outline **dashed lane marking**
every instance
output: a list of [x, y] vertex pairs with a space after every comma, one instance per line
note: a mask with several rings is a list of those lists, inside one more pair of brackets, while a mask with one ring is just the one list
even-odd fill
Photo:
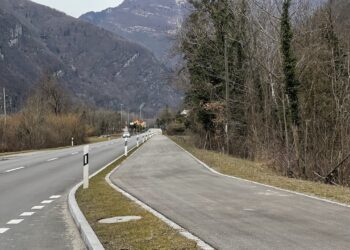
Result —
[[246, 208], [248, 209], [244, 209], [244, 211], [250, 212], [254, 212], [255, 210], [256, 209]]
[[72, 155], [76, 155], [80, 152], [74, 152], [72, 153], [70, 154]]
[[51, 199], [57, 199], [61, 197], [61, 195], [54, 195], [49, 198]]
[[45, 200], [40, 203], [42, 204], [49, 204], [53, 202], [53, 200]]
[[53, 158], [46, 161], [49, 162], [54, 161], [59, 159], [57, 158]]
[[6, 223], [9, 225], [13, 225], [21, 223], [24, 219], [16, 219], [12, 220], [10, 220], [10, 221]]
[[20, 167], [16, 168], [5, 171], [5, 173], [8, 173], [20, 170], [26, 168], [24, 167]]
[[34, 206], [33, 205], [32, 210], [40, 210], [44, 208], [44, 206]]
[[0, 228], [0, 234], [2, 234], [9, 230], [9, 228]]
[[33, 215], [34, 214], [36, 213], [34, 212], [25, 212], [23, 213], [19, 216], [24, 217], [28, 217]]

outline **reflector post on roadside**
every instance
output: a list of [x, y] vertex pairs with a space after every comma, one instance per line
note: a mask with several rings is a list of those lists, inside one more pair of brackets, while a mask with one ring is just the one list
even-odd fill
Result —
[[125, 150], [124, 155], [127, 156], [128, 154], [128, 139], [126, 136], [125, 141]]
[[83, 188], [86, 189], [89, 187], [89, 145], [85, 146], [84, 145], [83, 160]]

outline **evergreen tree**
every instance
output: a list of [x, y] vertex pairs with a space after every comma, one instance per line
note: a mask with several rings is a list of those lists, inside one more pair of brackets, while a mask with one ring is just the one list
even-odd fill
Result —
[[300, 83], [296, 76], [296, 60], [293, 51], [292, 46], [293, 34], [289, 11], [291, 4], [291, 0], [284, 0], [283, 5], [283, 10], [281, 20], [281, 48], [283, 59], [283, 69], [285, 80], [286, 94], [289, 98], [290, 114], [293, 125], [299, 125], [300, 121], [299, 110], [298, 91]]

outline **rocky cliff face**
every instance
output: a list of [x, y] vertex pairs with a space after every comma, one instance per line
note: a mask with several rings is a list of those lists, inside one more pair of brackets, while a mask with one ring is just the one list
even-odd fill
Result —
[[69, 17], [64, 14], [49, 8], [24, 0], [0, 0], [0, 87], [6, 87], [10, 96], [19, 104], [29, 89], [46, 74], [55, 74], [59, 81], [76, 96], [105, 107], [116, 108], [122, 103], [131, 109], [137, 111], [138, 106], [142, 103], [146, 103], [145, 112], [153, 114], [166, 105], [174, 106], [179, 102], [180, 96], [167, 82], [168, 71], [151, 52], [139, 45], [86, 22]]
[[119, 7], [107, 9], [101, 12], [91, 12], [79, 17], [82, 19], [120, 35], [140, 44], [151, 50], [162, 62], [169, 62], [169, 53], [174, 41], [176, 32], [189, 12], [189, 4], [187, 4], [186, 0], [125, 0]]

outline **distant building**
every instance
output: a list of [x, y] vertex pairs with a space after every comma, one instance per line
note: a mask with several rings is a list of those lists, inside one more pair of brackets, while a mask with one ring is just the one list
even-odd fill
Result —
[[146, 122], [140, 119], [138, 119], [132, 122], [133, 124], [134, 125], [138, 127], [145, 128], [146, 128], [146, 124], [147, 126]]
[[186, 116], [186, 117], [190, 114], [190, 110], [183, 110], [181, 113], [182, 116]]

